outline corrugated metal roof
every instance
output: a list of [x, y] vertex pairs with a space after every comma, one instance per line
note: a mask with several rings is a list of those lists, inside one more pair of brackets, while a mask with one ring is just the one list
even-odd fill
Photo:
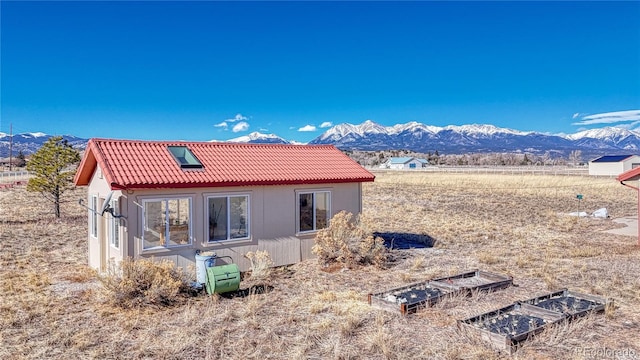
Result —
[[[375, 176], [352, 160], [332, 145], [292, 145], [270, 144], [246, 144], [218, 142], [143, 141], [133, 140], [91, 139], [74, 180], [77, 185], [87, 185], [98, 163], [106, 179], [113, 189], [214, 187], [231, 186], [338, 183], [345, 182], [366, 182], [374, 180]], [[183, 169], [168, 149], [169, 146], [186, 146], [203, 165], [203, 169]]]
[[617, 162], [623, 161], [624, 160], [634, 155], [612, 155], [610, 156], [603, 156], [593, 160], [590, 162], [596, 163]]

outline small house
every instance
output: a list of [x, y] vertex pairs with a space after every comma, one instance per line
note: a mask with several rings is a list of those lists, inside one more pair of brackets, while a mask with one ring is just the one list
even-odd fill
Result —
[[424, 165], [424, 161], [413, 157], [390, 157], [386, 162], [382, 164], [382, 168], [402, 170], [417, 169], [421, 169]]
[[599, 157], [593, 160], [589, 161], [589, 175], [600, 176], [616, 176], [624, 172], [637, 167], [640, 166], [640, 156], [636, 155], [608, 155]]
[[194, 263], [196, 251], [215, 251], [217, 256], [230, 256], [242, 271], [248, 269], [250, 263], [242, 256], [250, 251], [265, 250], [269, 252], [276, 266], [296, 263], [312, 256], [311, 250], [316, 232], [327, 226], [332, 216], [342, 210], [356, 214], [362, 211], [362, 183], [374, 181], [374, 176], [332, 145], [316, 145], [245, 144], [217, 142], [144, 141], [104, 139], [90, 139], [74, 180], [77, 186], [87, 186], [88, 262], [93, 269], [105, 270], [109, 261], [118, 261], [128, 257], [139, 258], [170, 259], [183, 268]]

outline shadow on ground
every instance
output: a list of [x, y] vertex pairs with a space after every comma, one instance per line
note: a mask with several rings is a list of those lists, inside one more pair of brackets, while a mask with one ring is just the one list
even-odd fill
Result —
[[219, 295], [226, 298], [231, 298], [242, 297], [242, 298], [250, 296], [250, 295], [263, 294], [270, 292], [275, 288], [269, 285], [265, 285], [259, 284], [261, 285], [254, 285], [249, 288], [241, 289], [233, 292], [223, 293]]
[[434, 238], [428, 235], [396, 232], [375, 232], [374, 236], [380, 237], [384, 239], [386, 247], [390, 249], [405, 249], [428, 248], [433, 247], [436, 241]]

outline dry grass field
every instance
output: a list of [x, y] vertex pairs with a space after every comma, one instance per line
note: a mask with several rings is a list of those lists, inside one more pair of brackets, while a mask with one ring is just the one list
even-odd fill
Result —
[[[268, 280], [244, 279], [241, 288], [265, 285], [272, 291], [240, 297], [204, 296], [186, 298], [174, 306], [125, 309], [112, 305], [94, 273], [86, 265], [86, 211], [75, 202], [86, 194], [83, 188], [68, 194], [61, 221], [54, 219], [49, 208], [39, 205], [39, 196], [18, 187], [0, 192], [0, 359], [136, 358], [141, 359], [595, 359], [622, 355], [640, 359], [640, 252], [634, 237], [601, 233], [618, 225], [609, 219], [575, 218], [564, 214], [580, 210], [591, 212], [605, 206], [612, 217], [636, 215], [636, 193], [611, 179], [566, 176], [496, 175], [378, 172], [375, 183], [364, 184], [364, 214], [372, 231], [402, 236], [427, 235], [436, 240], [433, 248], [393, 250], [389, 264], [383, 269], [368, 267], [323, 271], [314, 259], [274, 271]], [[456, 321], [563, 287], [615, 299], [615, 307], [568, 324], [559, 325], [526, 342], [513, 356], [494, 351], [472, 333], [457, 330]], [[513, 276], [516, 286], [488, 294], [480, 293], [468, 298], [451, 298], [407, 317], [374, 309], [367, 304], [367, 293], [476, 268]], [[575, 194], [585, 195], [580, 209]]]

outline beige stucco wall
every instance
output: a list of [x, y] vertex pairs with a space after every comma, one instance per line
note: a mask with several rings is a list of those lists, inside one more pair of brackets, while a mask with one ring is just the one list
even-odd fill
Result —
[[[92, 236], [91, 231], [91, 219], [92, 211], [88, 210], [87, 224], [88, 250], [88, 265], [93, 268], [104, 271], [109, 260], [120, 261], [125, 257], [126, 250], [123, 241], [126, 237], [126, 221], [120, 221], [121, 236], [120, 234], [121, 242], [120, 247], [116, 248], [110, 245], [109, 240], [108, 227], [111, 215], [107, 213], [102, 216], [97, 215], [97, 237]], [[94, 195], [98, 197], [97, 212], [101, 209], [107, 196], [112, 191], [102, 175], [101, 169], [98, 168], [94, 173], [88, 187], [86, 203], [88, 207], [91, 207], [91, 199]], [[121, 191], [114, 191], [112, 197], [120, 199]]]
[[[189, 189], [156, 189], [128, 191], [115, 191], [114, 196], [120, 200], [120, 210], [123, 216], [121, 232], [122, 236], [120, 250], [110, 246], [106, 228], [110, 214], [99, 218], [99, 233], [105, 238], [102, 242], [88, 234], [89, 250], [89, 266], [100, 270], [105, 258], [118, 261], [128, 256], [172, 260], [178, 265], [188, 269], [193, 269], [196, 251], [214, 250], [218, 256], [230, 256], [233, 262], [237, 263], [242, 271], [250, 269], [250, 262], [242, 256], [250, 251], [268, 250], [276, 266], [291, 264], [312, 257], [311, 249], [315, 232], [296, 234], [296, 204], [298, 191], [331, 191], [330, 217], [342, 210], [356, 214], [362, 211], [360, 183], [345, 183], [343, 184], [291, 185]], [[192, 216], [191, 222], [192, 244], [166, 249], [142, 249], [142, 204], [144, 200], [177, 197], [190, 197]], [[208, 195], [249, 194], [250, 214], [249, 224], [250, 230], [250, 239], [212, 243], [208, 242], [208, 222], [205, 209]], [[99, 177], [96, 171], [88, 189], [88, 199], [93, 194], [98, 194], [103, 200], [110, 190], [104, 179]], [[101, 251], [106, 251], [106, 256], [101, 257]]]

